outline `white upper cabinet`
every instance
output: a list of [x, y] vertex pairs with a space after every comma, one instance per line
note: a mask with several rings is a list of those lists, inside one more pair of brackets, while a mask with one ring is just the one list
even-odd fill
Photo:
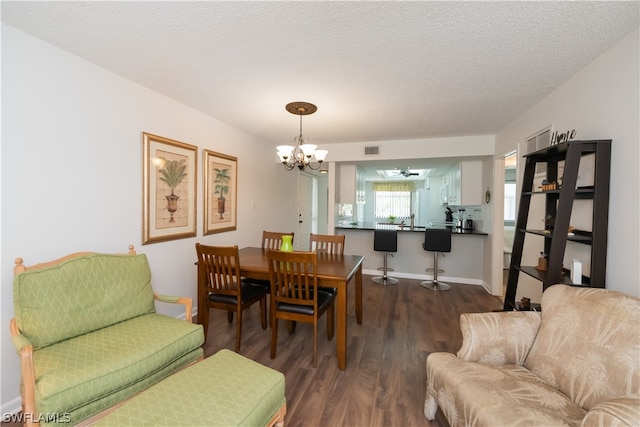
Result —
[[447, 203], [450, 205], [460, 206], [469, 205], [482, 205], [483, 190], [482, 179], [482, 162], [478, 160], [464, 161], [457, 164], [448, 171], [443, 179], [443, 187], [446, 180], [447, 196]]
[[365, 176], [363, 171], [355, 165], [351, 164], [343, 164], [339, 166], [339, 199], [338, 203], [343, 204], [365, 204], [366, 200], [365, 191]]

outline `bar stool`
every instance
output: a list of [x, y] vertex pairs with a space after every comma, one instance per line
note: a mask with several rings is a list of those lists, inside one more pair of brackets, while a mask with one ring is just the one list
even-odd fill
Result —
[[372, 279], [375, 283], [383, 285], [397, 285], [398, 280], [387, 275], [388, 268], [387, 265], [387, 258], [390, 252], [397, 252], [397, 230], [385, 229], [374, 229], [374, 251], [384, 252], [383, 274], [381, 277], [375, 277]]
[[421, 286], [427, 289], [445, 291], [450, 289], [450, 285], [439, 281], [438, 278], [438, 273], [444, 271], [438, 269], [438, 259], [439, 255], [447, 252], [451, 252], [451, 229], [443, 229], [427, 228], [425, 231], [425, 241], [422, 245], [424, 250], [427, 251], [433, 252], [434, 255], [433, 280], [421, 282]]

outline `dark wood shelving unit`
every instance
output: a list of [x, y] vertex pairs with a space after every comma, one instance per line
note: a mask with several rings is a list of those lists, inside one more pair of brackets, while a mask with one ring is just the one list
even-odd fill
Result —
[[[570, 141], [548, 147], [525, 155], [525, 165], [522, 188], [515, 228], [514, 240], [504, 305], [504, 310], [519, 310], [519, 305], [515, 300], [519, 277], [523, 273], [542, 282], [543, 290], [554, 284], [562, 283], [575, 286], [605, 288], [608, 217], [610, 167], [611, 159], [611, 140], [589, 140], [587, 141]], [[589, 245], [591, 249], [590, 269], [582, 277], [582, 283], [578, 285], [572, 283], [570, 272], [562, 266], [567, 242]], [[528, 235], [543, 236], [545, 241], [543, 251], [547, 256], [547, 271], [542, 271], [533, 266], [521, 266], [522, 256], [525, 240]], [[572, 234], [568, 233], [574, 200], [593, 200], [590, 232], [575, 230]], [[532, 197], [545, 197], [545, 216], [553, 219], [553, 227], [549, 230], [526, 229]], [[537, 163], [546, 163], [547, 167], [546, 180], [551, 183], [559, 181], [557, 164], [564, 160], [564, 169], [560, 188], [544, 191], [538, 191], [533, 188]], [[582, 187], [576, 187], [582, 157], [594, 153], [593, 185]]]

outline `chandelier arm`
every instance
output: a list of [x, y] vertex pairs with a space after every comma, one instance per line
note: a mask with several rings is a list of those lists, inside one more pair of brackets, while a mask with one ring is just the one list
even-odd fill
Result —
[[283, 165], [287, 171], [289, 171], [293, 170], [296, 165], [295, 163], [283, 162], [282, 163]]

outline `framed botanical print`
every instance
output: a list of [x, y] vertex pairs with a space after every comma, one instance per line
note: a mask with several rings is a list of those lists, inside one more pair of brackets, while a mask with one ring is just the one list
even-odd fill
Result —
[[197, 147], [192, 145], [143, 132], [143, 245], [151, 243], [196, 236]]
[[204, 235], [236, 230], [237, 226], [237, 159], [238, 158], [204, 149], [204, 202]]

